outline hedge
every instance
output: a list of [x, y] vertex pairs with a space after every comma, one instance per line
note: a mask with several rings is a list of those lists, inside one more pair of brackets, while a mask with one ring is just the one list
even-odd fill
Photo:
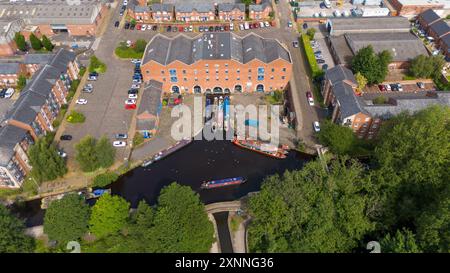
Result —
[[85, 117], [82, 113], [74, 111], [73, 110], [67, 118], [67, 121], [70, 123], [83, 123], [85, 121]]
[[110, 184], [115, 181], [119, 178], [119, 177], [120, 176], [113, 172], [105, 172], [105, 173], [97, 175], [94, 179], [93, 184], [94, 187], [104, 187]]
[[313, 78], [319, 77], [323, 75], [324, 74], [323, 70], [319, 68], [316, 60], [315, 57], [313, 49], [310, 44], [310, 40], [308, 36], [309, 35], [303, 34], [301, 36], [301, 40], [310, 69]]

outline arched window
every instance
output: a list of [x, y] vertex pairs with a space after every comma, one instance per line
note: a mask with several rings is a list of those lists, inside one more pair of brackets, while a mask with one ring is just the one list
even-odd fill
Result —
[[216, 87], [213, 89], [213, 93], [223, 93], [223, 89], [220, 87]]
[[175, 93], [179, 94], [180, 92], [180, 90], [178, 86], [174, 85], [173, 87], [172, 85], [172, 92]]
[[242, 86], [240, 85], [235, 85], [234, 90], [236, 92], [242, 92]]
[[198, 86], [194, 86], [193, 91], [194, 89], [194, 93], [198, 93], [196, 94], [201, 93], [201, 87], [197, 85]]
[[259, 92], [264, 92], [264, 86], [262, 84], [258, 84], [256, 88], [256, 91]]

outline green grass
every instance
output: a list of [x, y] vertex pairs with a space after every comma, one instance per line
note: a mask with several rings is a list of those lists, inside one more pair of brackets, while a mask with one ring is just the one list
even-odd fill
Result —
[[138, 146], [144, 142], [144, 138], [142, 134], [137, 132], [134, 137], [133, 140], [133, 145], [134, 147]]
[[84, 114], [81, 113], [76, 111], [72, 111], [68, 117], [65, 119], [70, 123], [83, 123], [85, 121], [85, 117]]
[[141, 59], [143, 55], [143, 52], [136, 52], [133, 48], [129, 47], [124, 47], [120, 46], [115, 49], [115, 53], [117, 57], [125, 59]]
[[233, 216], [230, 221], [230, 227], [232, 232], [236, 232], [238, 230], [239, 226], [243, 221], [243, 218], [240, 216]]
[[266, 102], [269, 104], [275, 105], [278, 104], [282, 104], [284, 98], [283, 93], [283, 92], [279, 90], [275, 90], [272, 94], [272, 92], [266, 95], [265, 98]]
[[300, 38], [301, 41], [300, 41], [303, 46], [304, 51], [308, 62], [312, 78], [313, 77], [314, 78], [324, 75], [324, 70], [320, 69], [315, 58], [314, 51], [310, 44], [310, 40], [308, 36], [309, 35], [302, 34]]
[[415, 80], [416, 78], [416, 77], [408, 75], [404, 75], [406, 76], [403, 76], [403, 80]]

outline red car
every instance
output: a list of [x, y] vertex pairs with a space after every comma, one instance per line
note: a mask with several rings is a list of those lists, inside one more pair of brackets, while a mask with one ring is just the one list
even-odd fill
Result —
[[183, 27], [179, 27], [179, 32], [183, 32]]
[[273, 28], [276, 24], [275, 21], [271, 21], [270, 23], [272, 27], [273, 25]]
[[255, 28], [259, 28], [259, 24], [258, 23], [254, 23], [253, 26]]
[[306, 94], [307, 98], [312, 97], [312, 93], [309, 91], [307, 91]]
[[379, 83], [378, 87], [380, 91], [386, 91], [386, 87], [384, 85], [380, 84]]
[[141, 30], [141, 26], [142, 27], [139, 23], [137, 26], [136, 24], [136, 29], [139, 30]]
[[126, 104], [125, 107], [125, 109], [129, 110], [133, 110], [136, 109], [136, 104]]

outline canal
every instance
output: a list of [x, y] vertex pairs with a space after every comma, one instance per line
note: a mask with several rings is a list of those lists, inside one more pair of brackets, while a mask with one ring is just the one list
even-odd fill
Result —
[[[271, 158], [248, 150], [241, 149], [230, 142], [217, 140], [213, 141], [199, 140], [192, 143], [171, 155], [146, 167], [137, 167], [119, 178], [119, 180], [111, 184], [112, 194], [116, 194], [121, 196], [131, 203], [131, 207], [136, 207], [142, 198], [150, 204], [155, 204], [162, 188], [174, 182], [191, 187], [194, 191], [198, 192], [202, 201], [206, 204], [217, 202], [237, 200], [251, 192], [258, 191], [264, 178], [275, 173], [281, 174], [287, 170], [300, 169], [312, 156], [292, 151], [288, 154], [288, 158], [283, 160]], [[40, 200], [34, 200], [20, 205], [14, 209], [26, 220], [26, 226], [34, 226], [42, 224], [44, 212], [40, 208]], [[216, 189], [200, 190], [201, 183], [207, 180], [227, 178], [241, 176], [246, 178], [247, 182], [243, 184]]]

